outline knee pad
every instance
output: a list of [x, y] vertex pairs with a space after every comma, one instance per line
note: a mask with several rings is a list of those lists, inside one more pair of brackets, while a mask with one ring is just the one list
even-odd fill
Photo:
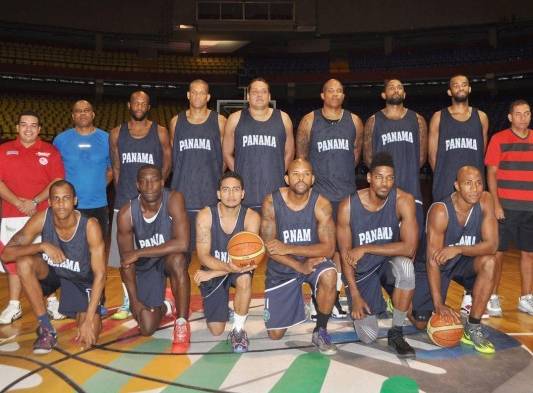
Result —
[[392, 266], [392, 270], [395, 280], [395, 287], [399, 289], [410, 290], [415, 288], [415, 278], [414, 265], [412, 260], [406, 257], [400, 256], [395, 257], [391, 258], [390, 262]]

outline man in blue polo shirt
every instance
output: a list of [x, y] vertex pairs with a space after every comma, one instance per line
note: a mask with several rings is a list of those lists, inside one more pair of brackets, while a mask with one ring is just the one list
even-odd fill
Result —
[[93, 123], [95, 115], [92, 104], [85, 100], [79, 100], [72, 106], [72, 116], [74, 127], [66, 130], [58, 135], [53, 142], [55, 147], [59, 150], [65, 166], [66, 180], [74, 185], [78, 200], [77, 210], [88, 216], [97, 218], [102, 230], [105, 240], [107, 236], [109, 223], [106, 188], [112, 178], [112, 174], [109, 153], [108, 133], [95, 127]]

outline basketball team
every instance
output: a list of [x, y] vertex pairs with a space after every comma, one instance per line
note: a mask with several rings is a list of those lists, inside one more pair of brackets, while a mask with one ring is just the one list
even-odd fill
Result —
[[[423, 117], [403, 105], [407, 95], [401, 80], [386, 80], [381, 96], [386, 105], [365, 122], [343, 107], [344, 87], [336, 78], [325, 82], [320, 95], [324, 106], [303, 116], [295, 134], [288, 114], [270, 107], [270, 84], [259, 77], [248, 85], [248, 107], [224, 117], [209, 109], [209, 86], [204, 80], [191, 81], [187, 95], [189, 107], [171, 120], [169, 130], [148, 119], [150, 99], [146, 91], [133, 92], [127, 104], [131, 119], [107, 133], [94, 126], [95, 110], [87, 100], [76, 101], [71, 109], [74, 127], [59, 134], [51, 145], [39, 139], [41, 124], [37, 113], [25, 110], [18, 119], [16, 140], [0, 144], [1, 259], [8, 274], [10, 302], [0, 315], [0, 323], [7, 324], [21, 317], [20, 295], [23, 289], [38, 320], [34, 354], [49, 353], [58, 342], [52, 319], [77, 318], [78, 340], [85, 346], [95, 345], [101, 330], [107, 265], [119, 268], [124, 290], [124, 303], [110, 318], [117, 319], [134, 318], [142, 335], [151, 336], [165, 319], [174, 321], [173, 340], [175, 350], [186, 352], [190, 344], [189, 305], [191, 284], [188, 269], [193, 251], [202, 265], [192, 278], [200, 288], [207, 327], [215, 337], [224, 333], [228, 322], [232, 323], [228, 337], [234, 352], [246, 352], [250, 346], [245, 327], [251, 301], [255, 264], [245, 265], [231, 258], [226, 245], [234, 235], [243, 232], [260, 235], [267, 251], [264, 316], [268, 337], [279, 341], [289, 329], [311, 318], [316, 322], [311, 341], [322, 354], [333, 355], [337, 350], [327, 329], [329, 318], [351, 318], [357, 337], [368, 345], [379, 338], [379, 320], [393, 317], [387, 333], [388, 346], [401, 358], [415, 358], [415, 351], [403, 337], [407, 319], [421, 330], [435, 314], [448, 325], [465, 325], [460, 342], [486, 354], [496, 350], [481, 322], [481, 318], [503, 316], [498, 293], [503, 254], [512, 244], [520, 250], [521, 295], [516, 306], [521, 312], [533, 315], [533, 144], [530, 106], [523, 100], [515, 100], [508, 109], [509, 128], [496, 133], [488, 143], [488, 115], [469, 105], [470, 83], [464, 74], [450, 77], [447, 93], [452, 103], [433, 115], [428, 127]], [[433, 171], [433, 203], [424, 215], [419, 173], [427, 159]], [[452, 280], [465, 288], [460, 314], [446, 304], [447, 290]], [[356, 167], [362, 155], [368, 167], [367, 188], [356, 190]], [[105, 186], [113, 180], [115, 192], [114, 211], [110, 226]], [[350, 311], [345, 311], [338, 298], [343, 286]], [[312, 296], [307, 307], [302, 284], [308, 283]], [[111, 245], [107, 258], [106, 240], [111, 225]], [[231, 309], [228, 290], [235, 290]], [[61, 288], [59, 303], [54, 293]]]

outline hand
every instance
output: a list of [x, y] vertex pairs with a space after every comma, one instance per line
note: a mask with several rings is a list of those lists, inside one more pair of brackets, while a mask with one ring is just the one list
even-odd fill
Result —
[[371, 314], [371, 312], [370, 308], [364, 299], [360, 296], [352, 296], [352, 308], [351, 315], [352, 319], [357, 320], [359, 320], [365, 318], [366, 316]]
[[93, 329], [93, 319], [85, 318], [78, 328], [78, 333], [75, 339], [76, 341], [80, 341], [85, 347], [89, 348], [95, 344], [97, 339], [96, 335]]
[[208, 281], [212, 278], [211, 271], [201, 270], [197, 270], [194, 276], [194, 280], [197, 285], [199, 285], [203, 282]]
[[31, 216], [35, 214], [36, 212], [36, 205], [32, 202], [34, 201], [24, 198], [19, 198], [20, 203], [16, 204], [17, 209], [27, 216]]
[[348, 263], [350, 265], [355, 268], [360, 259], [362, 259], [365, 254], [365, 250], [364, 246], [359, 246], [348, 251], [344, 254], [344, 258]]
[[454, 246], [448, 246], [434, 252], [432, 257], [433, 261], [439, 265], [443, 266], [444, 265], [450, 260], [457, 256], [457, 255], [461, 254], [461, 250], [460, 247]]
[[121, 261], [121, 266], [123, 267], [127, 267], [131, 264], [136, 262], [139, 259], [138, 250], [131, 250], [133, 251], [128, 251], [123, 254]]
[[505, 215], [504, 211], [502, 207], [498, 202], [496, 205], [495, 203], [495, 216], [498, 221], [506, 220], [505, 219]]
[[267, 242], [266, 245], [268, 252], [272, 255], [285, 255], [290, 254], [290, 245], [288, 245], [284, 243], [277, 239], [274, 239]]
[[134, 319], [138, 321], [139, 318], [142, 310], [147, 308], [142, 304], [142, 303], [136, 300], [137, 301], [132, 302], [130, 297], [130, 309], [134, 318]]
[[307, 275], [310, 274], [316, 270], [316, 265], [317, 265], [325, 261], [327, 259], [324, 257], [313, 257], [311, 258], [307, 258], [304, 262], [299, 264], [299, 267], [298, 271], [303, 274]]
[[230, 257], [229, 256], [228, 259], [228, 264], [227, 264], [230, 273], [243, 273], [248, 272], [253, 270], [258, 266], [256, 265], [241, 266], [234, 264]]
[[64, 261], [65, 261], [66, 258], [62, 250], [58, 247], [50, 243], [44, 242], [42, 243], [41, 244], [41, 251], [48, 256], [53, 264], [59, 264]]
[[448, 322], [448, 323], [453, 322], [457, 324], [461, 323], [460, 317], [457, 312], [444, 304], [440, 304], [440, 305], [435, 306], [435, 314], [437, 314], [444, 318], [444, 320]]

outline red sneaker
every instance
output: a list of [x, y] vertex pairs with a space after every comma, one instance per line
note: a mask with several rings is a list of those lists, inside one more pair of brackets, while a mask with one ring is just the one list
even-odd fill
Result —
[[174, 324], [173, 338], [173, 342], [174, 346], [178, 346], [183, 347], [185, 351], [190, 345], [190, 323], [183, 318], [177, 318]]

